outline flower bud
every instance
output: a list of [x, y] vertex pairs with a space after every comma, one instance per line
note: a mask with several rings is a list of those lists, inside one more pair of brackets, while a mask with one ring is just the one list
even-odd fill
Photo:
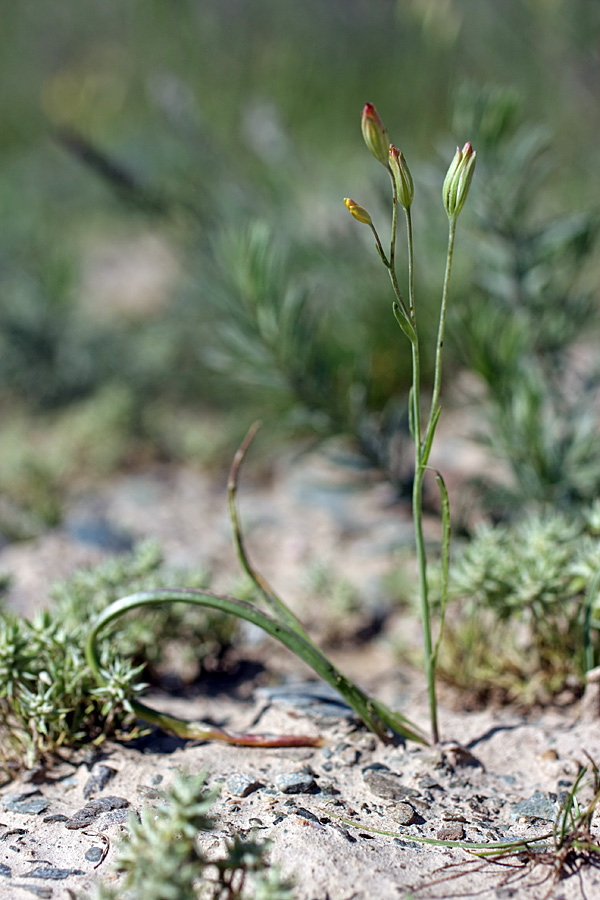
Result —
[[414, 188], [411, 174], [402, 153], [394, 146], [390, 144], [389, 151], [389, 166], [391, 170], [394, 182], [396, 196], [401, 205], [408, 210], [412, 203], [414, 195]]
[[474, 171], [476, 159], [476, 153], [468, 141], [461, 151], [458, 147], [444, 180], [442, 192], [444, 205], [450, 218], [455, 218], [461, 211], [466, 201]]
[[374, 105], [367, 103], [362, 110], [361, 119], [361, 125], [363, 137], [367, 147], [378, 161], [387, 167], [388, 163], [388, 156], [389, 140], [387, 132], [383, 123]]
[[356, 220], [367, 225], [372, 226], [372, 220], [370, 215], [367, 210], [357, 204], [351, 198], [345, 198], [344, 203], [347, 209]]

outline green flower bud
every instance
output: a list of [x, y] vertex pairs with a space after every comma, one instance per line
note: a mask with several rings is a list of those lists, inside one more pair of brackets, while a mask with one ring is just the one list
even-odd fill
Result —
[[475, 168], [476, 153], [468, 141], [461, 150], [458, 148], [446, 175], [442, 190], [444, 206], [450, 219], [457, 217], [465, 204]]
[[391, 170], [394, 182], [396, 195], [397, 199], [404, 208], [408, 210], [412, 203], [414, 195], [414, 187], [411, 174], [402, 153], [394, 146], [390, 144], [389, 151], [389, 166]]
[[376, 159], [387, 168], [388, 164], [388, 156], [389, 140], [387, 132], [383, 123], [374, 105], [367, 103], [362, 110], [361, 119], [361, 125], [363, 137], [366, 145]]
[[347, 209], [356, 220], [367, 225], [372, 226], [372, 220], [370, 214], [362, 207], [357, 204], [351, 198], [345, 198], [344, 203]]

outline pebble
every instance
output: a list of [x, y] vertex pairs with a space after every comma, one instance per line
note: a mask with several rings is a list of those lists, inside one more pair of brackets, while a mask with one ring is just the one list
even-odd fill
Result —
[[458, 822], [452, 822], [445, 825], [437, 830], [437, 839], [440, 840], [459, 841], [464, 839], [464, 829], [462, 824]]
[[86, 851], [85, 855], [85, 859], [90, 862], [98, 862], [102, 858], [103, 854], [103, 849], [99, 847], [93, 846]]
[[393, 809], [392, 814], [395, 821], [401, 825], [409, 825], [414, 823], [418, 817], [414, 808], [408, 802], [399, 802]]
[[538, 790], [528, 799], [518, 802], [511, 807], [510, 814], [511, 820], [515, 822], [524, 819], [536, 818], [546, 820], [554, 821], [559, 811], [559, 805], [549, 797]]
[[380, 768], [370, 767], [363, 771], [363, 778], [365, 783], [375, 795], [385, 799], [400, 801], [410, 797], [414, 797], [418, 796], [419, 792], [412, 788], [402, 785], [400, 778], [385, 767], [381, 766]]
[[280, 792], [288, 794], [305, 793], [313, 793], [318, 789], [316, 783], [312, 774], [307, 772], [297, 772], [295, 773], [281, 773], [275, 778], [274, 782], [275, 786]]
[[309, 716], [319, 718], [325, 716], [332, 716], [336, 718], [354, 719], [356, 715], [335, 689], [325, 682], [302, 682], [278, 686], [262, 686], [256, 689], [254, 693], [255, 697], [269, 703], [274, 702], [289, 705], [301, 709], [303, 713]]
[[49, 880], [63, 880], [70, 876], [80, 876], [85, 874], [82, 870], [74, 869], [63, 869], [51, 866], [38, 866], [30, 871], [25, 873], [24, 872], [24, 877], [32, 877]]
[[257, 779], [250, 775], [245, 773], [232, 773], [227, 777], [226, 782], [227, 789], [230, 794], [240, 797], [245, 797], [254, 791], [261, 787], [261, 783]]
[[356, 748], [348, 747], [342, 751], [339, 755], [343, 765], [349, 767], [354, 765], [358, 763], [360, 759], [360, 752]]
[[11, 877], [11, 871], [10, 867], [4, 864], [0, 863], [0, 876], [5, 877]]
[[88, 825], [101, 814], [107, 811], [123, 809], [129, 806], [129, 801], [124, 798], [111, 796], [90, 801], [81, 809], [65, 822], [65, 827], [72, 830], [82, 828]]
[[3, 806], [6, 810], [24, 814], [39, 814], [47, 810], [50, 802], [40, 796], [40, 792], [36, 790], [37, 791], [26, 793], [9, 794], [4, 797]]
[[114, 777], [116, 771], [112, 768], [103, 764], [96, 764], [93, 769], [90, 777], [83, 788], [83, 795], [86, 800], [91, 798], [93, 794], [101, 792], [104, 788], [110, 779]]

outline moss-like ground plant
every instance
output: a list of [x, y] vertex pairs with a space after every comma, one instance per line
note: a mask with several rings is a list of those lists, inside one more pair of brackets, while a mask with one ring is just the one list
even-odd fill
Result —
[[177, 775], [171, 787], [154, 806], [143, 809], [140, 820], [134, 813], [130, 817], [127, 833], [117, 850], [115, 868], [122, 878], [117, 888], [104, 884], [96, 891], [96, 900], [217, 900], [293, 900], [292, 883], [283, 877], [276, 867], [269, 865], [265, 852], [268, 846], [251, 838], [233, 837], [219, 856], [209, 858], [200, 847], [198, 836], [213, 829], [213, 820], [210, 813], [216, 793], [206, 788], [204, 775], [190, 776]]
[[[53, 605], [28, 620], [9, 612], [0, 612], [0, 730], [2, 734], [0, 762], [17, 761], [32, 766], [39, 758], [78, 743], [100, 741], [130, 725], [133, 718], [132, 702], [155, 677], [162, 651], [174, 640], [185, 653], [192, 645], [196, 667], [221, 654], [233, 638], [236, 622], [218, 613], [197, 610], [183, 621], [178, 609], [169, 608], [147, 612], [127, 622], [118, 634], [107, 633], [99, 648], [105, 678], [101, 685], [96, 682], [86, 663], [83, 647], [91, 619], [126, 590], [158, 589], [178, 576], [163, 565], [161, 553], [154, 542], [144, 542], [133, 553], [111, 559], [89, 569], [79, 571], [52, 589]], [[187, 572], [181, 576], [188, 583], [199, 586], [207, 583], [205, 572]]]
[[449, 584], [450, 612], [446, 637], [440, 659], [440, 675], [482, 700], [493, 694], [496, 699], [521, 701], [529, 703], [549, 700], [567, 685], [583, 685], [585, 673], [598, 664], [598, 628], [600, 617], [598, 590], [600, 583], [600, 504], [596, 504], [576, 512], [560, 512], [551, 509], [531, 514], [511, 525], [480, 525], [470, 541], [456, 551]]

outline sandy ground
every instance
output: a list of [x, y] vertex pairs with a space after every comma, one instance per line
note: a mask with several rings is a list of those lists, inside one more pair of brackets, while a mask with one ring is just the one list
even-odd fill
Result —
[[[208, 784], [222, 784], [214, 810], [218, 828], [199, 840], [215, 854], [230, 834], [253, 832], [271, 842], [271, 858], [295, 879], [297, 900], [384, 900], [409, 897], [565, 898], [600, 896], [600, 872], [591, 865], [553, 884], [553, 871], [538, 860], [513, 860], [515, 865], [482, 864], [464, 851], [415, 843], [411, 837], [489, 841], [533, 835], [552, 827], [560, 802], [589, 756], [600, 761], [599, 685], [592, 684], [580, 705], [523, 718], [510, 709], [458, 712], [456, 698], [442, 691], [440, 715], [444, 744], [438, 747], [384, 746], [326, 697], [306, 695], [307, 670], [271, 644], [264, 647], [250, 634], [249, 655], [265, 661], [269, 678], [221, 692], [212, 689], [202, 696], [156, 697], [152, 701], [189, 718], [211, 718], [235, 730], [320, 735], [322, 747], [270, 750], [186, 742], [155, 733], [136, 743], [78, 752], [46, 770], [27, 774], [0, 787], [0, 898], [38, 896], [61, 900], [90, 889], [95, 879], [114, 881], [111, 863], [129, 812], [153, 801], [178, 772], [207, 772]], [[328, 598], [311, 597], [301, 577], [317, 558], [358, 585], [371, 608], [379, 603], [378, 584], [390, 566], [390, 554], [410, 545], [410, 512], [395, 505], [389, 488], [357, 464], [340, 467], [320, 452], [281, 466], [270, 479], [249, 480], [241, 504], [254, 554], [273, 582], [299, 605], [299, 612], [316, 634], [327, 632], [319, 618]], [[77, 536], [77, 521], [96, 522], [134, 538], [156, 536], [175, 564], [205, 563], [226, 583], [235, 565], [229, 542], [223, 483], [189, 470], [156, 470], [121, 479], [93, 496], [75, 498], [64, 528], [29, 544], [4, 548], [0, 566], [14, 577], [11, 605], [28, 614], [41, 602], [47, 582], [76, 566], [102, 557], [106, 550]], [[395, 661], [392, 646], [380, 637], [360, 646], [341, 643], [333, 652], [334, 659], [364, 686], [418, 722], [427, 722], [424, 685], [420, 676]], [[69, 820], [92, 799], [112, 798], [82, 828], [70, 828]], [[103, 786], [89, 779], [103, 771], [108, 766], [110, 778]], [[268, 690], [279, 678], [285, 685], [283, 698]], [[367, 829], [391, 830], [397, 837], [377, 836]]]

